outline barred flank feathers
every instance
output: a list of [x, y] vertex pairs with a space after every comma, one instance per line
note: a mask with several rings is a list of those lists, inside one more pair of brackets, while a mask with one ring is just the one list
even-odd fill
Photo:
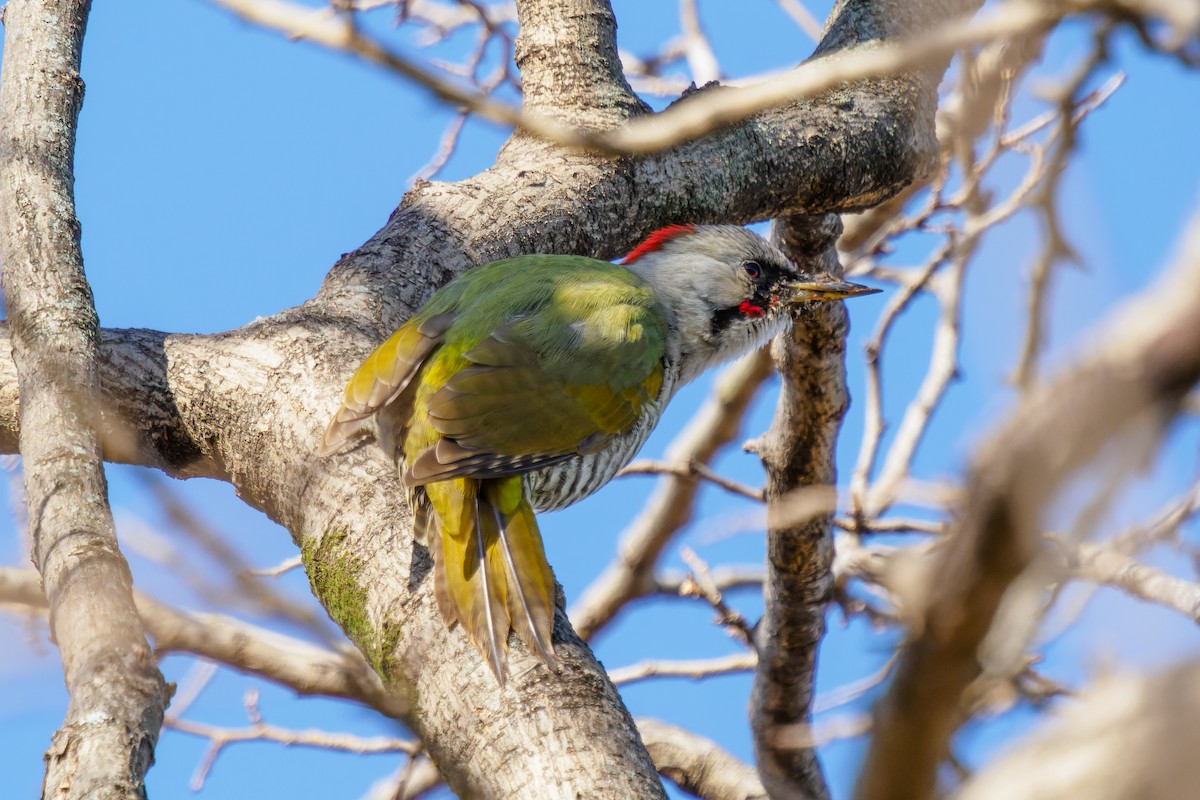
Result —
[[[662, 399], [646, 403], [638, 422], [628, 430], [610, 440], [604, 449], [592, 453], [576, 456], [564, 462], [523, 474], [523, 478], [532, 507], [538, 511], [559, 510], [590, 496], [609, 481], [632, 460], [653, 430], [659, 419], [663, 404]], [[669, 396], [674, 386], [674, 378], [669, 372], [666, 377], [664, 396]]]

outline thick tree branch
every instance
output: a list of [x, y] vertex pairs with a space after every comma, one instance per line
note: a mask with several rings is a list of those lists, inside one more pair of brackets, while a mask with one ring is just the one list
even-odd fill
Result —
[[65, 720], [47, 752], [43, 797], [144, 797], [144, 776], [151, 763], [168, 695], [134, 607], [129, 569], [118, 547], [107, 497], [95, 411], [100, 406], [97, 368], [98, 320], [83, 269], [73, 194], [74, 143], [83, 87], [78, 71], [89, 0], [15, 0], [6, 6], [0, 113], [0, 256], [19, 395], [20, 441], [35, 560], [49, 602], [51, 629], [60, 649], [70, 699]]
[[628, 118], [648, 112], [648, 108], [632, 91], [625, 79], [616, 45], [616, 21], [608, 0], [520, 0], [516, 3], [520, 32], [515, 44], [515, 60], [521, 74], [522, 115], [535, 114], [569, 123], [581, 129], [607, 130]]
[[1144, 452], [1148, 443], [1155, 443], [1200, 375], [1200, 214], [1192, 220], [1176, 264], [1156, 286], [1128, 303], [1106, 322], [1088, 357], [1024, 399], [1002, 427], [978, 453], [952, 538], [934, 569], [939, 579], [932, 586], [915, 639], [908, 647], [888, 695], [877, 709], [875, 731], [856, 794], [863, 799], [928, 797], [933, 793], [937, 767], [948, 751], [949, 739], [959, 722], [962, 690], [981, 672], [979, 650], [1007, 588], [1038, 555], [1041, 513], [1065, 480], [1094, 457], [1101, 447], [1120, 439], [1128, 450]]
[[[844, 305], [838, 303], [813, 309], [772, 347], [783, 386], [773, 426], [753, 446], [767, 470], [768, 524], [764, 614], [757, 627], [756, 640], [759, 656], [751, 702], [751, 719], [758, 771], [772, 798], [825, 798], [829, 794], [814, 749], [792, 747], [779, 733], [808, 725], [814, 689], [817, 648], [825, 630], [825, 612], [833, 591], [833, 536], [829, 514], [796, 522], [788, 512], [790, 495], [802, 487], [836, 485], [835, 451], [837, 435], [849, 401], [845, 380], [845, 340], [849, 326]], [[818, 217], [795, 217], [777, 222], [776, 239], [801, 270], [841, 274], [834, 246], [842, 226], [835, 214]]]

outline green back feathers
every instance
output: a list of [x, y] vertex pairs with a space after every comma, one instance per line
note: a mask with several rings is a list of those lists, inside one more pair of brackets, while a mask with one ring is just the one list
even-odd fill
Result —
[[666, 332], [664, 316], [649, 286], [627, 269], [584, 257], [531, 255], [491, 263], [470, 271], [435, 294], [419, 312], [368, 358], [348, 383], [344, 407], [326, 435], [324, 451], [336, 450], [365, 419], [392, 402], [410, 486], [455, 476], [490, 477], [518, 474], [600, 447], [613, 436], [631, 427], [661, 388]]

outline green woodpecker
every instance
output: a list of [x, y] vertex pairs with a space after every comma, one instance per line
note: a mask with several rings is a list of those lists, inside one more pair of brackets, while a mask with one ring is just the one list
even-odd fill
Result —
[[677, 390], [711, 366], [754, 349], [790, 325], [793, 308], [804, 302], [838, 299], [878, 291], [825, 276], [803, 277], [778, 248], [742, 227], [682, 225], [654, 232], [618, 265], [575, 255], [529, 255], [496, 261], [471, 270], [442, 288], [402, 327], [368, 357], [349, 380], [343, 404], [325, 432], [319, 453], [331, 454], [370, 429], [398, 466], [413, 512], [416, 537], [433, 552], [436, 601], [448, 625], [460, 622], [503, 685], [510, 629], [551, 667], [557, 667], [551, 639], [555, 609], [553, 580], [533, 511], [560, 509], [596, 492], [633, 458]]

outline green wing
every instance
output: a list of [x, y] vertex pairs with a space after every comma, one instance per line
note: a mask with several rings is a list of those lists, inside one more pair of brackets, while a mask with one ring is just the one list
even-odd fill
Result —
[[427, 358], [438, 345], [454, 318], [451, 313], [415, 315], [374, 351], [355, 372], [347, 384], [342, 405], [325, 431], [317, 453], [323, 456], [330, 455], [361, 435], [366, 421], [382, 408], [396, 400], [412, 382]]
[[[456, 318], [423, 368], [404, 445], [407, 464], [406, 483], [414, 486], [458, 476], [481, 478], [518, 474], [601, 448], [608, 440], [635, 425], [646, 403], [656, 398], [661, 388], [666, 336], [663, 314], [648, 286], [628, 270], [595, 260], [560, 256], [527, 256], [484, 266], [466, 277], [479, 276], [454, 299]], [[441, 303], [430, 302], [430, 314], [441, 314]]]

